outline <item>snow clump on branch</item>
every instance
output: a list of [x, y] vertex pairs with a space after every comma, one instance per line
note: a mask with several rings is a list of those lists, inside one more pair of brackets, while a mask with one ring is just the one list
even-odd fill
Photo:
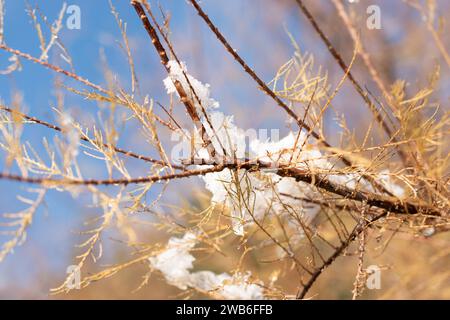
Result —
[[226, 273], [217, 274], [210, 271], [203, 271], [191, 272], [195, 258], [190, 252], [198, 244], [198, 236], [192, 232], [187, 232], [182, 238], [172, 237], [163, 251], [157, 255], [149, 258], [151, 268], [158, 270], [163, 274], [168, 283], [182, 290], [186, 290], [192, 288], [202, 292], [206, 292], [223, 299], [256, 300], [260, 300], [264, 299], [263, 287], [258, 282], [250, 283], [251, 272], [237, 273], [233, 275]]
[[[330, 181], [351, 188], [375, 192], [371, 184], [364, 180], [361, 173], [339, 174], [330, 173], [336, 165], [325, 157], [318, 147], [309, 142], [307, 135], [304, 131], [292, 132], [278, 141], [262, 141], [255, 137], [248, 137], [245, 131], [235, 125], [232, 116], [225, 116], [222, 112], [213, 110], [219, 108], [219, 103], [210, 97], [210, 85], [202, 83], [187, 73], [186, 64], [171, 60], [168, 64], [170, 75], [163, 81], [169, 95], [176, 92], [174, 81], [179, 81], [196, 106], [201, 118], [201, 122], [218, 156], [229, 160], [249, 158], [271, 164], [273, 168], [285, 166], [316, 172], [327, 177]], [[235, 234], [241, 236], [245, 236], [245, 227], [261, 220], [266, 216], [275, 214], [286, 220], [294, 233], [293, 238], [302, 239], [305, 228], [309, 228], [321, 207], [313, 201], [324, 198], [319, 190], [310, 184], [287, 177], [281, 177], [269, 170], [261, 170], [254, 172], [243, 170], [231, 170], [227, 168], [220, 172], [208, 173], [202, 177], [206, 187], [212, 194], [211, 205], [224, 205], [231, 210], [232, 228]], [[200, 133], [195, 130], [193, 136], [186, 130], [182, 143], [189, 149], [194, 145], [196, 155], [203, 160], [212, 160], [202, 142]], [[404, 197], [404, 189], [393, 182], [387, 169], [379, 174], [376, 180], [395, 195], [399, 197]], [[195, 94], [201, 102], [203, 109], [199, 106]], [[245, 141], [249, 139], [249, 151]], [[207, 110], [206, 116], [201, 110]]]

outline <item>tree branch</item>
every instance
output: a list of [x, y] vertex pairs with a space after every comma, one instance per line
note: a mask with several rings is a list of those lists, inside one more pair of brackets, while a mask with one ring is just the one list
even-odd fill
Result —
[[395, 213], [402, 214], [421, 214], [433, 216], [444, 216], [445, 214], [425, 203], [409, 200], [400, 200], [394, 197], [380, 195], [375, 193], [350, 188], [332, 182], [323, 175], [301, 169], [284, 166], [274, 168], [273, 164], [260, 161], [261, 160], [235, 160], [235, 162], [216, 164], [206, 169], [198, 169], [186, 171], [180, 173], [142, 177], [131, 179], [115, 179], [99, 180], [95, 179], [87, 180], [69, 179], [39, 178], [31, 178], [8, 174], [4, 173], [0, 173], [0, 179], [5, 179], [23, 182], [39, 184], [72, 185], [122, 185], [157, 182], [202, 175], [214, 172], [219, 172], [227, 168], [235, 170], [244, 169], [252, 172], [260, 170], [268, 169], [272, 172], [282, 177], [289, 177], [309, 184], [334, 194], [339, 195], [347, 199], [354, 200]]
[[[310, 12], [304, 4], [302, 0], [296, 0], [297, 3], [300, 9], [310, 23], [314, 29], [326, 46], [328, 50], [333, 57], [344, 72], [347, 72], [348, 68], [342, 57], [319, 26], [313, 15]], [[362, 98], [369, 108], [377, 121], [381, 126], [385, 132], [386, 132], [387, 136], [391, 138], [393, 142], [397, 142], [395, 136], [392, 131], [379, 112], [376, 108], [374, 104], [350, 71], [348, 71], [348, 78], [354, 87], [357, 92]], [[406, 164], [407, 160], [406, 156], [402, 150], [399, 147], [397, 150], [399, 155], [404, 163]]]
[[[183, 166], [168, 163], [164, 161], [155, 159], [135, 153], [131, 151], [125, 150], [117, 147], [111, 144], [97, 142], [97, 141], [93, 140], [94, 142], [102, 145], [103, 147], [111, 149], [126, 156], [153, 163], [182, 170], [186, 168]], [[28, 115], [16, 110], [0, 105], [0, 109], [12, 114], [16, 114], [25, 119], [29, 121], [59, 132], [61, 132], [64, 130], [58, 126], [53, 124]], [[91, 142], [91, 139], [84, 136], [80, 136], [80, 139], [87, 142]]]

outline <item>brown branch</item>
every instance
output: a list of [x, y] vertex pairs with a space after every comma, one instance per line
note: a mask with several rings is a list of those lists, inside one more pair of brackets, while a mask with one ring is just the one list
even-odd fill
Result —
[[[111, 144], [103, 143], [93, 140], [96, 143], [100, 143], [104, 147], [111, 149], [126, 156], [153, 163], [158, 164], [163, 166], [172, 167], [176, 169], [183, 170], [186, 168], [179, 165], [167, 163], [164, 161], [155, 159], [135, 153], [131, 151], [125, 150], [117, 147]], [[62, 128], [58, 126], [53, 124], [28, 115], [16, 110], [11, 109], [7, 107], [0, 105], [0, 110], [3, 110], [12, 114], [15, 114], [29, 121], [59, 132], [63, 132]], [[88, 142], [92, 141], [92, 139], [88, 138], [84, 136], [80, 136], [81, 140]]]
[[394, 197], [378, 195], [374, 193], [352, 189], [332, 182], [318, 174], [316, 174], [299, 169], [293, 168], [280, 168], [276, 173], [281, 176], [286, 177], [292, 177], [299, 181], [305, 182], [327, 191], [341, 196], [345, 198], [366, 203], [373, 206], [397, 213], [408, 214], [415, 214], [419, 213], [437, 216], [441, 216], [441, 213], [433, 207], [426, 204], [421, 204], [409, 201], [403, 201]]
[[144, 183], [150, 183], [170, 180], [184, 178], [201, 175], [208, 173], [221, 171], [227, 166], [220, 166], [204, 169], [191, 170], [178, 173], [169, 174], [160, 176], [158, 175], [128, 179], [108, 179], [104, 180], [98, 179], [88, 179], [84, 180], [64, 178], [59, 179], [34, 177], [26, 177], [0, 172], [0, 179], [3, 179], [26, 183], [46, 185], [50, 186], [55, 185], [124, 185]]
[[383, 95], [387, 100], [392, 109], [394, 109], [393, 98], [389, 92], [386, 86], [382, 80], [378, 72], [372, 62], [369, 55], [365, 50], [363, 45], [360, 40], [357, 32], [341, 1], [339, 0], [332, 0], [333, 3], [337, 11], [343, 22], [347, 28], [352, 39], [355, 44], [359, 44], [359, 48], [358, 53], [361, 57], [371, 76]]
[[[314, 17], [304, 4], [302, 0], [295, 0], [302, 12], [310, 23], [314, 29], [326, 46], [328, 50], [333, 57], [344, 72], [347, 72], [348, 68], [342, 57], [319, 26]], [[379, 112], [376, 108], [374, 104], [371, 100], [368, 95], [363, 89], [351, 72], [348, 72], [348, 78], [357, 92], [362, 98], [369, 108], [377, 121], [381, 126], [386, 133], [388, 137], [392, 138], [395, 143], [397, 141], [392, 131]], [[403, 151], [399, 147], [397, 150], [399, 155], [404, 163], [407, 163], [407, 158]]]
[[[108, 97], [101, 97], [108, 101], [110, 96], [116, 98], [118, 102], [125, 105], [122, 99], [120, 99], [111, 92], [105, 89], [98, 85], [93, 83], [86, 79], [76, 74], [44, 61], [38, 59], [26, 53], [24, 53], [18, 50], [13, 49], [5, 45], [0, 44], [0, 49], [1, 49], [19, 56], [28, 60], [34, 63], [39, 64], [56, 72], [72, 78], [79, 82], [84, 84], [102, 93], [107, 95]], [[155, 114], [154, 116], [157, 121], [163, 125], [167, 126], [169, 129], [173, 130], [174, 128], [168, 123]]]
[[[341, 204], [337, 204], [332, 201], [335, 201], [342, 200], [342, 198], [330, 198], [322, 200], [314, 199], [313, 199], [309, 197], [304, 197], [289, 195], [291, 194], [281, 192], [280, 195], [284, 197], [313, 204], [332, 209], [335, 208], [341, 210], [355, 211], [359, 211], [359, 208], [357, 206], [350, 203]], [[369, 212], [375, 214], [379, 212], [377, 212], [373, 210]]]
[[384, 217], [388, 214], [388, 211], [384, 211], [384, 212], [368, 220], [364, 220], [362, 223], [358, 223], [347, 238], [341, 244], [327, 260], [318, 268], [316, 270], [308, 281], [303, 287], [303, 288], [297, 295], [296, 299], [303, 299], [312, 286], [320, 275], [336, 260], [361, 233], [371, 224]]
[[[208, 125], [211, 129], [214, 135], [215, 135], [225, 157], [227, 153], [221, 141], [218, 139], [216, 131], [212, 124], [212, 123], [207, 113], [190, 80], [186, 72], [182, 69], [183, 76], [189, 87], [189, 89], [192, 93], [195, 99], [200, 107], [202, 113]], [[142, 0], [144, 6], [158, 30], [169, 49], [171, 54], [177, 63], [181, 66], [181, 62], [176, 53], [170, 41], [158, 22], [155, 17], [147, 0]], [[202, 136], [207, 136], [204, 126], [202, 126]]]
[[334, 194], [339, 195], [347, 199], [354, 200], [395, 213], [402, 214], [421, 214], [433, 216], [444, 216], [442, 212], [423, 202], [400, 200], [394, 197], [385, 196], [370, 192], [353, 189], [330, 181], [326, 176], [297, 168], [281, 167], [274, 167], [272, 163], [268, 163], [257, 160], [234, 160], [233, 162], [216, 164], [212, 167], [207, 169], [198, 169], [160, 176], [159, 175], [129, 179], [113, 179], [101, 180], [93, 179], [89, 180], [42, 178], [28, 178], [4, 173], [0, 173], [0, 178], [22, 182], [42, 184], [79, 185], [123, 185], [164, 181], [201, 175], [214, 172], [219, 172], [225, 169], [245, 169], [251, 172], [261, 170], [268, 170], [282, 177], [289, 177], [309, 184]]
[[[376, 207], [396, 213], [405, 214], [422, 214], [436, 216], [445, 216], [440, 211], [425, 203], [413, 201], [404, 201], [394, 197], [381, 195], [371, 192], [353, 189], [333, 182], [326, 177], [326, 173], [314, 173], [310, 171], [281, 165], [277, 163], [270, 163], [264, 162], [258, 159], [254, 160], [244, 159], [245, 160], [236, 159], [227, 162], [225, 158], [225, 167], [231, 169], [246, 169], [250, 171], [265, 170], [283, 177], [289, 177], [309, 184], [334, 194], [339, 195], [347, 199], [358, 201]], [[202, 159], [196, 159], [194, 164], [201, 165], [220, 165], [213, 161], [206, 161]], [[192, 163], [186, 162], [182, 163], [188, 165]]]
[[[239, 54], [232, 47], [226, 39], [195, 0], [190, 0], [190, 1], [196, 10], [198, 14], [206, 23], [211, 30], [226, 49], [228, 53], [232, 55], [233, 57], [262, 89], [267, 94], [295, 120], [300, 127], [308, 131], [308, 133], [321, 142], [326, 148], [331, 148], [331, 145], [324, 139], [326, 138], [320, 136], [308, 125], [271, 90], [247, 64]], [[387, 190], [367, 176], [364, 176], [369, 182], [374, 183], [375, 187], [381, 189], [387, 194], [391, 195]], [[339, 155], [339, 159], [341, 159], [345, 165], [352, 166], [353, 164], [351, 160], [343, 155]], [[350, 70], [348, 66], [344, 70], [346, 75], [350, 76]], [[333, 152], [331, 153], [335, 154], [337, 153]]]
[[311, 135], [318, 140], [320, 140], [325, 146], [330, 147], [330, 145], [326, 142], [324, 138], [314, 131], [312, 129], [309, 125], [304, 122], [300, 116], [299, 116], [280, 99], [255, 72], [242, 58], [232, 47], [216, 26], [212, 22], [209, 17], [202, 9], [198, 3], [194, 0], [190, 0], [190, 1], [196, 10], [199, 16], [205, 21], [208, 26], [218, 39], [224, 46], [229, 54], [241, 65], [244, 70], [260, 87], [263, 91], [265, 93], [273, 99], [281, 108], [285, 110], [287, 114], [293, 118], [301, 128], [311, 132]]
[[[294, 118], [300, 127], [306, 129], [310, 135], [319, 140], [322, 144], [328, 148], [332, 147], [324, 138], [320, 136], [309, 126], [290, 108], [271, 90], [247, 64], [238, 53], [234, 50], [216, 26], [212, 22], [209, 17], [195, 0], [190, 0], [190, 1], [196, 10], [198, 14], [206, 23], [211, 30], [226, 49], [243, 68], [262, 89], [265, 93], [274, 99], [276, 103], [284, 109], [290, 116]], [[370, 176], [362, 176], [375, 186], [375, 187], [392, 196], [392, 194], [381, 185], [369, 177]], [[338, 155], [344, 164], [348, 166], [354, 165], [350, 159], [342, 155]], [[350, 68], [346, 66], [344, 70], [346, 76], [350, 76]], [[333, 152], [331, 153], [335, 154], [337, 153]]]
[[[143, 8], [141, 3], [136, 0], [132, 0], [131, 4], [134, 8], [150, 38], [160, 58], [160, 61], [166, 70], [169, 75], [170, 73], [170, 69], [168, 65], [169, 59], [167, 55], [166, 51], [160, 40], [158, 35], [155, 29], [151, 24]], [[173, 83], [177, 91], [181, 101], [185, 106], [187, 112], [197, 128], [201, 130], [204, 144], [207, 148], [208, 152], [213, 158], [215, 155], [215, 151], [210, 139], [207, 134], [206, 130], [201, 122], [193, 101], [188, 96], [186, 92], [181, 83], [177, 79]]]

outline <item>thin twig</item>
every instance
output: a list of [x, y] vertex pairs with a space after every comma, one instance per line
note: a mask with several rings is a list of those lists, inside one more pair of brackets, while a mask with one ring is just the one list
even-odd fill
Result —
[[358, 201], [395, 213], [404, 214], [421, 214], [433, 216], [443, 216], [441, 212], [428, 204], [410, 201], [403, 201], [396, 198], [376, 194], [371, 192], [358, 190], [354, 189], [332, 182], [323, 175], [313, 173], [309, 171], [296, 168], [283, 167], [273, 168], [272, 163], [268, 163], [258, 160], [254, 161], [248, 160], [236, 160], [235, 158], [234, 162], [225, 162], [206, 169], [198, 169], [159, 176], [160, 175], [127, 179], [112, 179], [102, 180], [92, 179], [88, 180], [43, 178], [30, 178], [4, 173], [0, 173], [0, 179], [4, 179], [38, 184], [75, 185], [122, 185], [157, 182], [176, 179], [202, 175], [214, 172], [219, 172], [225, 169], [246, 169], [250, 171], [255, 171], [263, 169], [270, 169], [274, 173], [282, 177], [289, 177], [307, 183], [324, 190], [341, 196], [347, 199]]
[[384, 212], [366, 221], [365, 219], [363, 223], [358, 223], [348, 237], [320, 267], [318, 267], [312, 276], [304, 286], [302, 290], [297, 294], [297, 299], [303, 299], [311, 288], [320, 275], [341, 255], [356, 238], [371, 224], [384, 217], [388, 214], [388, 211], [384, 211]]
[[[169, 164], [161, 160], [154, 159], [149, 157], [138, 154], [131, 151], [125, 150], [112, 145], [107, 143], [101, 143], [101, 145], [109, 149], [113, 149], [113, 150], [126, 156], [153, 163], [158, 164], [164, 166], [169, 166]], [[3, 110], [12, 114], [18, 115], [28, 121], [44, 126], [55, 131], [61, 132], [64, 130], [58, 126], [53, 124], [28, 115], [21, 112], [4, 106], [0, 106], [0, 110]], [[174, 164], [170, 164], [173, 168], [182, 170], [186, 167]], [[87, 142], [92, 141], [88, 137], [80, 136], [80, 139]], [[97, 143], [96, 141], [93, 142]]]
[[[181, 101], [185, 106], [187, 112], [197, 128], [201, 130], [204, 144], [208, 151], [211, 157], [215, 157], [215, 152], [214, 147], [202, 123], [195, 107], [195, 103], [189, 98], [181, 83], [176, 79], [173, 83], [179, 95]], [[150, 37], [155, 48], [160, 58], [160, 61], [166, 70], [168, 74], [170, 74], [169, 59], [165, 49], [161, 42], [155, 28], [151, 24], [143, 8], [141, 3], [135, 0], [132, 0], [131, 3], [140, 19], [145, 29]]]
[[232, 47], [219, 30], [212, 22], [209, 17], [195, 0], [189, 0], [192, 4], [201, 18], [205, 21], [208, 26], [225, 48], [242, 67], [246, 73], [250, 75], [253, 80], [258, 84], [265, 93], [269, 96], [296, 121], [298, 125], [308, 131], [311, 131], [311, 135], [318, 140], [322, 141], [327, 147], [331, 147], [330, 146], [323, 137], [311, 129], [311, 127], [305, 123], [299, 115], [298, 115], [281, 100], [267, 85], [245, 61], [241, 57]]
[[[342, 57], [319, 26], [314, 17], [307, 8], [304, 4], [302, 0], [296, 0], [297, 3], [301, 10], [313, 27], [316, 32], [322, 40], [330, 53], [344, 72], [347, 72], [348, 68]], [[348, 78], [354, 87], [357, 92], [362, 98], [369, 108], [377, 121], [381, 126], [387, 135], [388, 137], [392, 137], [394, 142], [396, 141], [391, 129], [378, 111], [366, 92], [363, 89], [351, 72], [348, 72]], [[401, 149], [397, 149], [399, 155], [404, 163], [407, 163], [407, 159], [405, 154]]]
[[28, 54], [15, 49], [13, 49], [3, 44], [0, 44], [0, 49], [11, 53], [35, 63], [39, 64], [54, 71], [58, 73], [63, 74], [98, 91], [110, 96], [112, 95], [112, 93], [98, 85], [93, 83], [86, 79], [76, 74], [49, 63], [45, 61], [40, 60]]

